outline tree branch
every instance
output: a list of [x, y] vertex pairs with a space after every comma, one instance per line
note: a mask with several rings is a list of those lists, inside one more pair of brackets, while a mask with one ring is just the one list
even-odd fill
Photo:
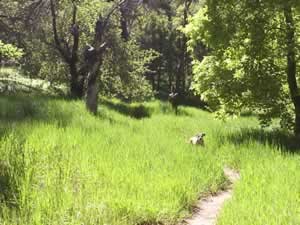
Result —
[[78, 56], [77, 55], [78, 50], [79, 46], [79, 28], [77, 24], [76, 25], [77, 15], [77, 7], [74, 1], [75, 0], [72, 0], [73, 8], [73, 13], [72, 24], [71, 33], [73, 37], [73, 45], [72, 50], [71, 57], [73, 61], [77, 61]]
[[69, 62], [70, 61], [70, 57], [67, 51], [63, 48], [60, 40], [58, 35], [57, 28], [57, 19], [55, 9], [54, 0], [50, 0], [50, 7], [52, 19], [52, 27], [54, 39], [56, 47], [63, 57], [65, 61]]

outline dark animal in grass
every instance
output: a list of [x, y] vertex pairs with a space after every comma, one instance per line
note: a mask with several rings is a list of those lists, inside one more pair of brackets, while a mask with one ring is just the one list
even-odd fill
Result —
[[200, 133], [196, 135], [191, 138], [190, 139], [190, 143], [194, 145], [197, 145], [204, 146], [204, 138], [206, 134], [204, 133]]
[[171, 92], [169, 95], [169, 98], [168, 99], [172, 107], [173, 111], [175, 111], [176, 116], [178, 112], [179, 98], [179, 94], [175, 92]]

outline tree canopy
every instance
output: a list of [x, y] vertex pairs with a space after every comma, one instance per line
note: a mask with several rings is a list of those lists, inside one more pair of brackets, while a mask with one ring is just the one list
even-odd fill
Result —
[[[282, 126], [286, 128], [294, 127], [296, 134], [300, 133], [300, 96], [298, 83], [299, 79], [299, 48], [300, 40], [298, 36], [300, 30], [299, 11], [299, 1], [220, 1], [208, 0], [205, 7], [200, 10], [193, 18], [185, 31], [189, 37], [189, 49], [193, 52], [194, 58], [193, 70], [195, 75], [192, 86], [193, 90], [200, 94], [204, 100], [208, 102], [211, 109], [217, 111], [219, 116], [239, 114], [245, 110], [250, 110], [258, 114], [262, 124], [266, 125], [270, 124], [272, 118], [280, 117]], [[203, 42], [210, 51], [203, 61], [197, 57], [198, 48]]]
[[[182, 103], [187, 103], [190, 97], [201, 96], [201, 100], [220, 118], [224, 118], [228, 115], [238, 115], [248, 110], [258, 116], [263, 126], [269, 126], [273, 119], [280, 118], [280, 124], [283, 128], [300, 133], [299, 54], [300, 5], [298, 0], [278, 1], [261, 1], [257, 0], [227, 1], [208, 0], [204, 1], [182, 0], [178, 1], [158, 0], [147, 1], [127, 0], [100, 1], [96, 0], [41, 0], [29, 1], [17, 0], [11, 1], [5, 0], [0, 3], [0, 33], [2, 57], [19, 58], [22, 54], [21, 66], [23, 73], [38, 78], [49, 80], [51, 84], [58, 83], [63, 84], [68, 88], [70, 97], [74, 98], [85, 99], [88, 110], [96, 114], [99, 95], [114, 96], [126, 101], [143, 100], [155, 97], [165, 99], [172, 90], [179, 94]], [[3, 43], [10, 43], [5, 48]]]

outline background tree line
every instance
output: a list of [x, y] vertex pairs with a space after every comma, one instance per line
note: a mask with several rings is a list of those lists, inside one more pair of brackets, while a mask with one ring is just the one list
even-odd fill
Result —
[[47, 0], [25, 1], [21, 0], [11, 1], [6, 0], [0, 3], [0, 39], [7, 43], [12, 43], [23, 49], [25, 54], [22, 59], [22, 68], [28, 76], [46, 79], [54, 83], [65, 83], [69, 88], [69, 93], [72, 98], [82, 98], [86, 96], [86, 103], [89, 110], [95, 113], [97, 109], [97, 99], [99, 94], [118, 97], [128, 101], [137, 100], [143, 100], [153, 96], [160, 97], [166, 97], [172, 88], [183, 96], [187, 95], [192, 76], [191, 69], [191, 59], [187, 51], [186, 38], [182, 31], [188, 22], [188, 16], [195, 12], [201, 5], [191, 0], [173, 1], [147, 1], [128, 0], [110, 1], [88, 0]]
[[11, 43], [23, 49], [24, 55], [21, 61], [22, 69], [28, 76], [46, 79], [53, 83], [64, 83], [69, 89], [69, 95], [73, 98], [85, 98], [87, 107], [91, 112], [96, 113], [99, 94], [106, 96], [115, 96], [126, 101], [143, 100], [153, 97], [166, 98], [171, 91], [179, 93], [185, 103], [191, 94], [201, 95], [201, 100], [207, 103], [209, 110], [214, 111], [218, 117], [223, 118], [249, 111], [259, 116], [262, 126], [269, 126], [274, 119], [279, 118], [281, 127], [287, 130], [294, 130], [295, 134], [300, 135], [299, 50], [299, 31], [300, 27], [299, 14], [300, 0], [266, 0], [221, 1], [213, 0], [202, 1], [184, 0], [151, 0], [147, 1], [125, 0], [102, 1], [96, 0], [41, 0], [29, 1], [21, 0], [11, 1], [5, 0], [0, 2], [0, 39], [5, 43]]

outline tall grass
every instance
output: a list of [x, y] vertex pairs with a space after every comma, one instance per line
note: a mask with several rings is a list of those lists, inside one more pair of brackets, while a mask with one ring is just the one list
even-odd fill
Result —
[[[214, 120], [209, 113], [183, 106], [176, 117], [165, 103], [155, 102], [137, 105], [128, 105], [115, 101], [102, 101], [99, 115], [93, 116], [87, 113], [82, 102], [42, 98], [0, 97], [0, 187], [0, 224], [107, 224], [118, 225], [141, 224], [176, 224], [184, 217], [190, 214], [191, 209], [197, 198], [225, 187], [227, 182], [222, 170], [225, 165], [234, 167], [241, 171], [242, 179], [236, 186], [234, 198], [226, 206], [220, 217], [219, 224], [261, 225], [266, 224], [299, 224], [300, 189], [299, 156], [282, 152], [286, 147], [264, 137], [264, 132], [247, 137], [245, 130], [258, 129], [256, 120], [250, 117], [237, 119], [224, 123]], [[188, 138], [201, 130], [207, 132], [206, 146], [202, 148], [192, 146], [187, 143]]]

